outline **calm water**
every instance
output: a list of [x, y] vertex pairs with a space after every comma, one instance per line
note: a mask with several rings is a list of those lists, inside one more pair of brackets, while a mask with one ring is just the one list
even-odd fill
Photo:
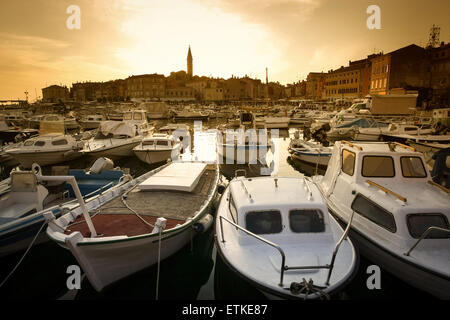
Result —
[[[155, 299], [157, 266], [150, 267], [112, 285], [100, 294], [92, 288], [87, 279], [83, 278], [80, 290], [68, 291], [66, 286], [67, 274], [67, 267], [77, 263], [70, 252], [61, 248], [53, 242], [47, 241], [32, 248], [14, 274], [0, 290], [0, 298], [19, 299], [27, 298], [80, 300], [93, 299]], [[266, 299], [263, 295], [229, 270], [220, 259], [214, 246], [214, 231], [212, 227], [208, 231], [195, 237], [193, 241], [173, 256], [161, 262], [159, 286], [159, 300], [220, 300], [224, 299], [243, 300]], [[366, 272], [368, 266], [374, 264], [361, 256], [358, 273], [350, 284], [334, 299], [405, 299], [409, 298], [432, 299], [431, 296], [405, 283], [389, 274], [387, 270], [381, 270], [381, 290], [367, 290], [366, 282], [369, 275]], [[290, 159], [287, 149], [291, 137], [296, 129], [280, 131], [279, 137], [275, 142], [277, 152], [272, 156], [279, 159], [278, 164], [274, 167], [278, 176], [293, 176], [314, 175], [316, 167]], [[211, 157], [214, 153], [214, 137], [211, 133], [203, 134], [194, 134], [194, 154], [201, 159]], [[154, 168], [140, 162], [135, 158], [128, 158], [115, 163], [123, 168], [130, 168], [131, 173], [136, 176]], [[23, 251], [0, 259], [0, 283], [21, 259]], [[241, 165], [221, 165], [221, 173], [228, 178], [234, 176], [234, 170], [245, 168], [248, 175], [257, 176], [261, 168], [256, 165], [249, 166]], [[71, 167], [84, 168], [93, 161], [87, 159], [83, 159], [70, 163]], [[207, 123], [209, 128], [215, 127], [215, 123]], [[319, 167], [318, 173], [323, 174]]]

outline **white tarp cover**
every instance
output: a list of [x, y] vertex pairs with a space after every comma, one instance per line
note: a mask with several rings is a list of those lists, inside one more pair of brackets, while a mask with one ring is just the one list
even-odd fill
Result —
[[177, 162], [171, 164], [147, 179], [137, 187], [141, 190], [172, 190], [190, 192], [194, 190], [206, 168], [207, 163]]
[[105, 136], [109, 134], [118, 135], [126, 135], [130, 137], [134, 137], [136, 134], [136, 128], [133, 124], [125, 122], [117, 121], [104, 121], [100, 123], [99, 129], [101, 133]]

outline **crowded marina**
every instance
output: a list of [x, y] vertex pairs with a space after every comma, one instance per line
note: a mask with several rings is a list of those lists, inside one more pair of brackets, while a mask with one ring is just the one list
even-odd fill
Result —
[[[449, 227], [450, 209], [448, 162], [449, 146], [448, 117], [419, 114], [377, 114], [371, 96], [363, 102], [356, 101], [346, 108], [329, 105], [282, 103], [273, 106], [166, 104], [162, 113], [161, 103], [136, 102], [104, 106], [94, 104], [70, 107], [68, 113], [55, 116], [25, 115], [18, 109], [3, 111], [4, 127], [14, 127], [17, 133], [14, 137], [5, 136], [1, 155], [0, 252], [2, 259], [25, 256], [45, 245], [56, 244], [55, 250], [69, 252], [95, 292], [106, 292], [127, 282], [131, 275], [155, 268], [158, 276], [155, 299], [161, 286], [168, 285], [158, 281], [161, 265], [207, 233], [212, 234], [204, 245], [214, 247], [214, 262], [220, 260], [226, 270], [255, 291], [255, 298], [284, 299], [339, 299], [357, 275], [360, 261], [367, 258], [399, 281], [431, 296], [443, 299], [449, 299]], [[13, 283], [20, 272], [14, 269], [1, 272], [6, 277], [2, 284]], [[114, 115], [95, 113], [93, 109], [114, 111]], [[219, 110], [230, 110], [228, 116], [215, 117]], [[35, 125], [31, 118], [40, 120], [35, 133], [30, 131]]]

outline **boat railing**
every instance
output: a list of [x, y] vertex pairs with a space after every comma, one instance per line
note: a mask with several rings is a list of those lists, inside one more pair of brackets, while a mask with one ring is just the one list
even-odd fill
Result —
[[404, 254], [405, 256], [409, 256], [410, 254], [417, 246], [432, 230], [436, 230], [444, 232], [450, 233], [450, 229], [447, 229], [439, 227], [434, 226], [430, 226], [421, 236], [409, 250], [405, 253]]
[[233, 222], [224, 216], [220, 216], [219, 218], [221, 235], [223, 244], [225, 241], [226, 243], [223, 230], [223, 219], [238, 229], [255, 238], [273, 247], [278, 250], [282, 258], [280, 270], [280, 281], [279, 286], [282, 287], [283, 285], [284, 272], [290, 270], [296, 270], [319, 269], [329, 269], [325, 285], [329, 285], [329, 281], [333, 270], [336, 254], [337, 255], [339, 248], [344, 239], [346, 239], [348, 233], [350, 228], [354, 213], [353, 211], [346, 229], [336, 244], [332, 254], [332, 258], [330, 264], [323, 265], [309, 266], [296, 266], [290, 267], [285, 265], [286, 256], [282, 248], [278, 245], [262, 237], [257, 235]]

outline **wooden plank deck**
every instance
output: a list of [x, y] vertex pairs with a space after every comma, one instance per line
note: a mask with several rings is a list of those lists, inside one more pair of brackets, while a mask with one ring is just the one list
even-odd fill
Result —
[[[167, 219], [166, 230], [174, 227], [178, 224], [183, 224], [187, 218], [192, 217], [201, 207], [214, 187], [215, 175], [215, 169], [208, 166], [199, 181], [193, 192], [169, 191], [158, 190], [146, 191], [140, 191], [137, 187], [128, 193], [126, 201], [127, 205], [134, 210], [144, 219], [153, 225], [158, 217], [163, 217]], [[98, 234], [104, 236], [114, 236], [121, 235], [134, 236], [151, 232], [153, 228], [147, 225], [125, 206], [121, 196], [106, 203], [99, 208], [99, 212], [92, 220]], [[69, 234], [75, 231], [81, 232], [83, 236], [88, 237], [90, 233], [82, 215], [80, 215], [74, 222], [75, 224], [68, 226], [65, 233]]]

